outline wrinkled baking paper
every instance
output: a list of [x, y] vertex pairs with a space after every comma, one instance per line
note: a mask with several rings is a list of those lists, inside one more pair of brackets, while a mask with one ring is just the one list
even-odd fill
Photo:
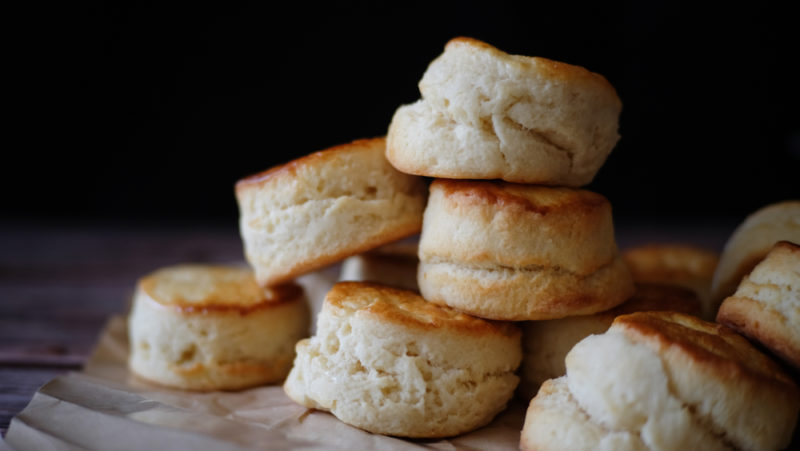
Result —
[[[126, 319], [119, 315], [108, 322], [93, 353], [82, 372], [70, 373], [56, 378], [41, 388], [26, 408], [12, 420], [4, 443], [0, 442], [0, 449], [25, 450], [207, 450], [292, 449], [304, 450], [329, 449], [366, 450], [404, 450], [425, 449], [448, 450], [517, 450], [525, 411], [522, 403], [515, 401], [487, 427], [447, 440], [407, 440], [369, 433], [342, 423], [329, 413], [309, 410], [290, 401], [279, 384], [235, 392], [198, 393], [173, 390], [150, 384], [134, 377], [127, 370], [128, 343]], [[310, 299], [314, 312], [318, 311], [323, 297], [338, 276], [337, 270], [329, 269], [299, 278]]]

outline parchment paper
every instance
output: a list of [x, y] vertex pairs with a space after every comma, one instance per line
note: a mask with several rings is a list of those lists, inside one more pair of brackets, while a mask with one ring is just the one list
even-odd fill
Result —
[[[13, 450], [207, 450], [286, 449], [409, 450], [418, 449], [455, 450], [517, 450], [524, 416], [524, 406], [516, 400], [487, 427], [447, 440], [406, 440], [369, 433], [342, 423], [329, 413], [309, 410], [292, 402], [284, 393], [280, 385], [260, 387], [242, 391], [201, 393], [173, 390], [153, 385], [131, 376], [127, 368], [128, 345], [126, 318], [118, 315], [108, 322], [93, 353], [83, 371], [60, 376], [43, 386], [24, 410], [12, 420], [3, 445]], [[322, 296], [337, 279], [338, 271], [330, 269], [300, 278], [311, 300], [314, 312], [318, 311]]]

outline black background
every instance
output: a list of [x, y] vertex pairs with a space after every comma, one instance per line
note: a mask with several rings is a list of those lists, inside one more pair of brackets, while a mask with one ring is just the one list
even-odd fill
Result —
[[317, 150], [358, 138], [384, 135], [396, 106], [418, 99], [417, 81], [450, 38], [462, 35], [480, 39], [511, 53], [541, 56], [583, 66], [604, 75], [616, 88], [624, 104], [620, 128], [622, 139], [589, 188], [609, 197], [619, 218], [689, 221], [699, 218], [740, 218], [763, 205], [800, 195], [800, 117], [798, 113], [798, 23], [790, 13], [766, 2], [746, 7], [703, 8], [666, 1], [594, 4], [492, 1], [488, 2], [316, 3], [300, 2], [278, 8], [268, 4], [180, 5], [100, 4], [32, 6], [35, 10], [7, 16], [15, 25], [3, 70], [12, 80], [5, 85], [10, 98], [2, 170], [3, 218], [35, 220], [147, 220], [234, 221], [238, 213], [232, 189], [236, 179]]

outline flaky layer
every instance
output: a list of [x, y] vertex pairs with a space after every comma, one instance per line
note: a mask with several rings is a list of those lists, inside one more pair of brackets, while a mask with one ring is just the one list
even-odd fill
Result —
[[240, 227], [247, 259], [254, 268], [258, 282], [262, 285], [273, 285], [312, 270], [418, 232], [425, 201], [425, 184], [422, 179], [397, 172], [384, 158], [385, 139], [357, 141], [316, 153], [238, 182], [236, 192], [240, 210]]
[[581, 186], [589, 183], [618, 140], [617, 127], [621, 104], [613, 88], [603, 77], [580, 67], [540, 58], [509, 55], [482, 42], [466, 38], [457, 38], [448, 43], [443, 54], [432, 62], [420, 82], [421, 101], [398, 109], [389, 128], [387, 156], [394, 166], [405, 172], [442, 178], [502, 179], [515, 182], [571, 186]]

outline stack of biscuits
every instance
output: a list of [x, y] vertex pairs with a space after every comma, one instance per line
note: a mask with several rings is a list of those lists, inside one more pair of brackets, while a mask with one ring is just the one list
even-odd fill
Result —
[[[197, 390], [236, 389], [281, 381], [288, 397], [306, 407], [330, 412], [343, 422], [374, 433], [413, 438], [450, 437], [484, 426], [503, 410], [516, 392], [530, 403], [520, 446], [527, 449], [598, 448], [618, 449], [773, 448], [787, 444], [800, 406], [797, 387], [781, 368], [729, 328], [696, 318], [714, 318], [717, 305], [709, 292], [717, 255], [689, 248], [651, 247], [620, 253], [616, 244], [609, 200], [582, 187], [590, 183], [617, 142], [621, 102], [608, 80], [583, 68], [542, 58], [510, 55], [475, 39], [455, 38], [430, 65], [419, 84], [422, 99], [397, 109], [385, 138], [364, 139], [326, 149], [238, 181], [236, 190], [247, 268], [185, 265], [162, 269], [140, 280], [130, 320], [131, 370], [142, 378], [173, 387]], [[791, 268], [779, 281], [795, 294], [797, 248], [786, 242], [769, 253], [771, 260], [723, 304], [720, 319], [755, 339], [775, 344], [789, 362], [798, 365], [796, 329], [782, 327], [787, 340], [761, 333], [748, 314], [756, 310], [770, 320], [790, 309], [757, 287], [770, 283], [770, 268]], [[318, 310], [315, 335], [308, 338], [309, 302], [295, 279], [344, 260], [341, 281], [330, 288]], [[751, 416], [774, 414], [773, 422]], [[402, 240], [419, 235], [418, 244]]]
[[443, 54], [432, 62], [419, 84], [422, 100], [397, 109], [387, 135], [387, 159], [400, 171], [433, 178], [419, 243], [419, 287], [424, 299], [484, 318], [517, 321], [550, 319], [598, 312], [617, 306], [633, 293], [632, 279], [616, 248], [609, 201], [599, 194], [577, 188], [591, 181], [620, 137], [617, 132], [621, 103], [613, 87], [601, 76], [583, 68], [545, 59], [510, 55], [474, 39], [459, 38], [449, 41]]

